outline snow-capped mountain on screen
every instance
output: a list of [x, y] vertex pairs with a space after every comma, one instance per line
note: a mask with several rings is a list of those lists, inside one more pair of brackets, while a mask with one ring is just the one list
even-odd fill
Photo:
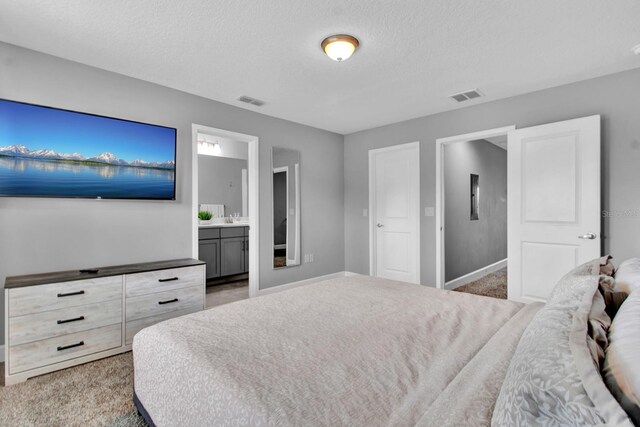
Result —
[[11, 145], [13, 146], [1, 147], [0, 148], [0, 154], [6, 155], [9, 156], [23, 156], [29, 155], [29, 150], [23, 145]]
[[53, 160], [65, 160], [83, 162], [101, 163], [110, 165], [167, 169], [175, 169], [175, 161], [155, 162], [148, 162], [141, 160], [135, 160], [131, 162], [119, 158], [112, 153], [104, 152], [94, 157], [86, 158], [78, 153], [59, 153], [55, 151], [46, 149], [34, 150], [29, 150], [25, 145], [10, 145], [12, 146], [0, 147], [0, 156], [6, 156], [38, 159]]
[[130, 163], [122, 159], [118, 159], [113, 153], [104, 152], [94, 157], [88, 158], [87, 161], [102, 163], [104, 163], [112, 165], [137, 166]]

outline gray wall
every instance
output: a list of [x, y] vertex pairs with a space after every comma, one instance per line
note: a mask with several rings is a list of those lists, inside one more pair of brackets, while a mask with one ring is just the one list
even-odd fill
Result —
[[[0, 283], [4, 283], [5, 276], [106, 265], [186, 257], [190, 257], [192, 244], [191, 127], [193, 123], [259, 136], [260, 198], [260, 286], [264, 288], [344, 270], [343, 177], [343, 136], [260, 114], [132, 78], [6, 44], [0, 43], [0, 97], [174, 127], [178, 129], [177, 202], [12, 198], [0, 198]], [[302, 197], [301, 242], [303, 251], [317, 254], [315, 262], [288, 269], [273, 270], [271, 251], [271, 149], [274, 145], [300, 150], [302, 160], [307, 159], [301, 178]], [[326, 223], [326, 218], [332, 218], [330, 231], [317, 225]]]
[[[640, 68], [630, 71], [434, 115], [347, 135], [344, 143], [345, 187], [345, 269], [359, 273], [368, 273], [368, 218], [362, 216], [362, 210], [368, 207], [368, 150], [420, 140], [421, 186], [421, 207], [435, 206], [435, 139], [510, 125], [515, 125], [520, 128], [598, 114], [602, 115], [602, 208], [611, 211], [635, 210], [635, 216], [603, 218], [604, 251], [612, 253], [617, 261], [639, 255], [640, 229], [640, 166], [640, 121], [638, 115], [640, 108]], [[421, 221], [421, 282], [425, 285], [435, 286], [435, 217], [423, 217]]]
[[226, 217], [236, 212], [242, 215], [242, 169], [247, 169], [247, 161], [243, 160], [204, 155], [198, 155], [198, 204], [224, 204]]
[[[485, 140], [447, 143], [444, 147], [444, 159], [445, 213], [444, 217], [445, 229], [445, 280], [449, 281], [507, 258], [507, 151]], [[478, 220], [470, 220], [470, 174], [479, 175], [479, 213]]]

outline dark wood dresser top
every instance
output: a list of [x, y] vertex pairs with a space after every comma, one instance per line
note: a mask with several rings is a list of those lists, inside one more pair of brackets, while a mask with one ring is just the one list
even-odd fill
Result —
[[205, 262], [189, 258], [169, 260], [162, 261], [141, 263], [102, 267], [98, 267], [96, 273], [81, 272], [77, 270], [54, 272], [7, 277], [5, 281], [5, 289], [19, 288], [38, 285], [96, 278], [168, 269], [201, 265], [205, 265]]

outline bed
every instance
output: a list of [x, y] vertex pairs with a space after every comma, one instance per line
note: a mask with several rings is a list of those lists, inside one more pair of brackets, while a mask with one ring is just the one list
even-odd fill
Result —
[[[536, 406], [526, 394], [533, 388], [523, 386], [522, 367], [532, 363], [529, 359], [546, 346], [535, 343], [537, 331], [549, 324], [543, 304], [524, 304], [364, 276], [330, 280], [173, 319], [145, 329], [134, 337], [135, 403], [149, 424], [158, 426], [241, 425], [332, 426], [491, 425], [514, 425], [514, 405]], [[583, 421], [606, 422], [633, 425], [611, 395], [597, 402], [588, 402], [580, 393], [589, 395], [589, 387], [566, 392], [574, 401], [557, 411], [576, 411], [575, 399], [580, 402], [579, 410], [587, 413]], [[572, 318], [592, 304], [562, 301], [564, 311], [573, 306], [564, 318], [562, 337], [570, 352]], [[593, 264], [582, 269], [580, 281], [587, 295], [598, 289], [598, 275], [592, 272]], [[522, 335], [529, 332], [533, 349], [518, 350]], [[528, 377], [534, 381], [545, 375], [548, 365]], [[579, 373], [570, 380], [580, 382], [584, 364], [570, 369]], [[573, 294], [564, 299], [587, 301]], [[532, 420], [525, 415], [520, 426]], [[604, 403], [606, 410], [592, 409]], [[531, 417], [540, 417], [539, 408]]]

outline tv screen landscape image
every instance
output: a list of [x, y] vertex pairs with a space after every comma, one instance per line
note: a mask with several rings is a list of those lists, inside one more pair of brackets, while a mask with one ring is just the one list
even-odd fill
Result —
[[17, 197], [54, 197], [77, 198], [175, 200], [176, 129], [172, 128], [42, 106], [0, 99], [0, 196]]

